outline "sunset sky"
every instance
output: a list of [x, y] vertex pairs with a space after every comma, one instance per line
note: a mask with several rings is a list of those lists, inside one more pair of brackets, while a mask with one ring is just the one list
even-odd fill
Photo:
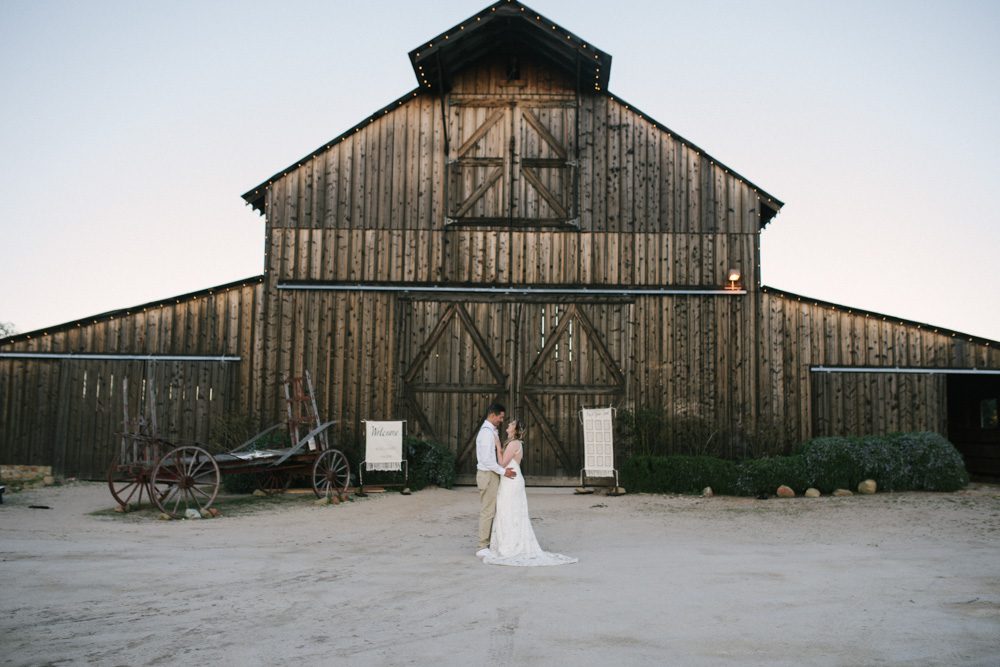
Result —
[[[162, 3], [113, 0], [95, 2], [0, 0], [0, 192], [4, 206], [0, 227], [0, 319], [23, 332], [257, 275], [263, 272], [264, 221], [239, 196], [417, 85], [406, 52], [485, 7], [487, 2], [192, 1]], [[762, 235], [762, 282], [778, 289], [1000, 340], [1000, 290], [993, 280], [1000, 253], [1000, 96], [1000, 2], [814, 1], [591, 2], [586, 0], [534, 0], [529, 6], [613, 56], [610, 90], [787, 203]]]

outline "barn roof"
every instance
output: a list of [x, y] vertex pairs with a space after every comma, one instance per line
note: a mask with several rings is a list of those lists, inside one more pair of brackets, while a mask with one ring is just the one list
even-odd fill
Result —
[[500, 53], [520, 54], [537, 56], [566, 73], [571, 79], [575, 79], [580, 90], [607, 91], [611, 65], [611, 56], [523, 4], [514, 0], [500, 0], [475, 15], [432, 38], [408, 54], [420, 87], [436, 91], [450, 89], [453, 75], [485, 56]]
[[990, 339], [961, 332], [927, 323], [836, 303], [810, 297], [763, 285], [760, 289], [761, 293], [778, 297], [792, 301], [803, 302], [834, 311], [855, 315], [904, 326], [908, 326], [957, 339], [965, 340], [969, 342], [987, 347], [1000, 347], [1000, 341]]
[[422, 93], [433, 94], [448, 90], [454, 74], [484, 56], [495, 53], [511, 52], [537, 55], [576, 78], [580, 91], [608, 96], [684, 144], [700, 153], [753, 188], [761, 198], [760, 227], [764, 228], [783, 206], [783, 202], [656, 120], [608, 92], [611, 56], [516, 0], [500, 0], [485, 9], [432, 38], [410, 52], [409, 57], [419, 84], [417, 88], [392, 101], [306, 156], [272, 176], [244, 194], [243, 199], [260, 213], [264, 214], [266, 192], [271, 183], [283, 177], [357, 132], [380, 117]]
[[265, 275], [259, 275], [228, 283], [125, 308], [118, 309], [47, 327], [0, 338], [0, 346], [16, 343], [79, 327], [117, 319], [150, 309], [197, 299], [204, 296], [209, 296], [253, 284], [263, 282]]

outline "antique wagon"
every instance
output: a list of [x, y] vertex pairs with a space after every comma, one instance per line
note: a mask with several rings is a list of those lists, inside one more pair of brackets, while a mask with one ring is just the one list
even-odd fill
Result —
[[149, 417], [129, 418], [127, 385], [123, 389], [125, 418], [120, 450], [109, 467], [108, 480], [111, 493], [122, 509], [141, 504], [144, 494], [164, 513], [177, 519], [194, 510], [200, 515], [208, 510], [217, 497], [223, 474], [253, 474], [259, 488], [269, 493], [287, 489], [293, 476], [307, 475], [317, 497], [342, 496], [350, 483], [350, 465], [343, 453], [331, 447], [330, 428], [337, 422], [320, 420], [310, 375], [307, 371], [303, 377], [289, 378], [284, 383], [288, 418], [258, 433], [235, 449], [221, 454], [213, 454], [200, 443], [176, 443], [157, 436], [155, 408]]

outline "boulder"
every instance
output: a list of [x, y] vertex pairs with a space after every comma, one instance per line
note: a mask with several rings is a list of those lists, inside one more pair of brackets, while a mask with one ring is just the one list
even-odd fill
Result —
[[792, 489], [786, 485], [780, 485], [776, 491], [776, 495], [783, 498], [792, 498], [796, 495], [793, 489]]
[[330, 503], [330, 499], [324, 496], [320, 498], [315, 501], [314, 502], [315, 505], [329, 505]]
[[157, 518], [159, 520], [163, 521], [167, 521], [171, 520], [171, 516], [165, 513], [160, 513]]
[[260, 489], [257, 489], [253, 491], [252, 495], [258, 497], [265, 497], [269, 495], [264, 491]]
[[846, 489], [836, 489], [832, 494], [833, 496], [838, 497], [848, 497], [853, 495], [853, 493]]
[[809, 488], [804, 492], [804, 496], [810, 498], [816, 498], [821, 496], [821, 492], [817, 489], [813, 488]]
[[858, 493], [868, 495], [875, 494], [877, 490], [877, 484], [873, 479], [868, 479], [861, 482], [858, 486]]
[[54, 476], [50, 475], [47, 475], [43, 477], [43, 484], [46, 486], [51, 486], [55, 485], [55, 480]]
[[185, 519], [201, 519], [202, 515], [198, 509], [188, 508], [185, 512]]
[[702, 491], [701, 495], [704, 497], [713, 497], [714, 493], [713, 489], [709, 486], [710, 487], [705, 487]]

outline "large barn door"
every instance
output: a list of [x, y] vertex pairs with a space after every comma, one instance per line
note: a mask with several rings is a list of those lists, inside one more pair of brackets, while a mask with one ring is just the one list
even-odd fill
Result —
[[508, 305], [489, 303], [437, 302], [411, 302], [404, 343], [403, 400], [411, 426], [411, 431], [450, 447], [456, 454], [458, 472], [471, 473], [475, 471], [474, 441], [488, 406], [495, 401], [505, 401], [508, 393], [508, 372], [503, 361], [510, 358], [509, 349], [510, 315]]
[[561, 225], [575, 219], [575, 136], [576, 106], [566, 102], [474, 101], [464, 102], [452, 101], [448, 130], [453, 142], [448, 171], [448, 218], [450, 223], [507, 224], [534, 224]]
[[523, 369], [515, 389], [517, 409], [523, 413], [532, 431], [526, 438], [525, 474], [574, 479], [582, 466], [582, 436], [578, 415], [581, 408], [618, 405], [626, 392], [624, 363], [628, 357], [630, 304], [523, 304], [519, 328]]
[[414, 301], [408, 302], [403, 349], [403, 401], [412, 431], [450, 447], [456, 454], [459, 474], [475, 473], [474, 441], [488, 405], [497, 399], [507, 405], [509, 415], [522, 416], [529, 425], [523, 466], [530, 482], [541, 483], [575, 479], [582, 462], [582, 443], [578, 416], [579, 408], [617, 405], [626, 392], [625, 369], [630, 337], [631, 303], [571, 304], [446, 301]]

